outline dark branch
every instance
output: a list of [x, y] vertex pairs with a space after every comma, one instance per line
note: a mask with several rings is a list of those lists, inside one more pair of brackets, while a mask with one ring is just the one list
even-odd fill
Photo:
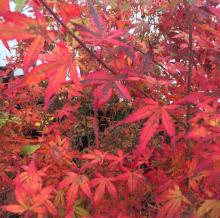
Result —
[[[187, 80], [187, 88], [186, 93], [188, 96], [191, 92], [192, 75], [193, 59], [193, 34], [192, 21], [192, 17], [189, 6], [187, 2], [185, 2], [186, 8], [185, 10], [188, 12], [186, 12], [188, 27], [188, 34], [189, 38], [188, 47], [188, 63]], [[189, 122], [191, 115], [191, 105], [189, 102], [186, 107], [186, 133], [188, 132], [190, 128], [190, 124]], [[187, 147], [186, 152], [186, 158], [189, 159], [191, 158], [190, 151], [190, 147], [189, 140], [187, 140], [186, 143]]]
[[68, 31], [72, 38], [73, 37], [84, 49], [85, 50], [95, 59], [106, 69], [111, 72], [111, 73], [116, 74], [116, 72], [104, 62], [92, 51], [73, 33], [67, 26], [58, 16], [47, 4], [44, 0], [39, 0], [46, 9], [54, 18], [62, 27]]

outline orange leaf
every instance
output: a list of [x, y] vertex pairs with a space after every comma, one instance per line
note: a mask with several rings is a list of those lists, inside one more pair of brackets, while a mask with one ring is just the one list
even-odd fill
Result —
[[8, 205], [2, 206], [3, 209], [8, 211], [12, 213], [15, 213], [20, 214], [24, 213], [26, 209], [20, 205], [15, 204], [13, 205]]
[[23, 69], [26, 72], [37, 59], [38, 55], [43, 47], [44, 43], [44, 37], [40, 36], [42, 35], [37, 35], [36, 37], [30, 45], [28, 49], [24, 58]]
[[162, 201], [166, 202], [162, 208], [160, 208], [158, 215], [157, 213], [157, 218], [161, 218], [165, 217], [174, 218], [180, 217], [182, 203], [190, 204], [190, 203], [182, 193], [177, 184], [176, 186], [175, 184], [174, 189], [169, 189], [166, 193], [161, 196], [160, 197], [160, 201]]
[[45, 95], [44, 105], [45, 109], [47, 108], [49, 101], [52, 96], [52, 95], [57, 94], [62, 83], [64, 83], [66, 80], [67, 73], [67, 69], [65, 65], [63, 66], [61, 66], [50, 80], [49, 83], [49, 84], [46, 90]]
[[220, 200], [214, 199], [210, 199], [212, 200], [205, 200], [205, 202], [199, 207], [198, 212], [198, 217], [203, 217], [205, 214], [209, 212], [209, 214], [211, 218], [219, 218], [220, 210]]
[[[6, 11], [10, 11], [9, 2], [9, 0], [0, 0], [0, 5], [1, 11]], [[1, 12], [0, 13], [1, 15]]]

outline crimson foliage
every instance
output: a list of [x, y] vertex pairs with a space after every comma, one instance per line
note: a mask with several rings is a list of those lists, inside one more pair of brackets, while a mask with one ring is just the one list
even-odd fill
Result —
[[[78, 217], [110, 218], [167, 217], [203, 217], [218, 218], [220, 214], [220, 109], [219, 105], [220, 81], [220, 9], [217, 0], [169, 0], [126, 0], [82, 1], [61, 0], [57, 1], [41, 0], [16, 0], [16, 12], [10, 9], [11, 3], [7, 0], [0, 0], [0, 37], [5, 47], [15, 55], [7, 59], [7, 64], [0, 72], [0, 156], [0, 186], [2, 190], [9, 189], [7, 197], [11, 201], [2, 203], [0, 212], [6, 217], [6, 211], [26, 217], [63, 217], [67, 218]], [[22, 69], [24, 73], [18, 77], [17, 69]]]

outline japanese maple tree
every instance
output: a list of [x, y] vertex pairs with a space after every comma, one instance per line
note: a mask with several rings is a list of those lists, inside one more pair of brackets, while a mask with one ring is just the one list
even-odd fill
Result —
[[220, 5], [218, 0], [86, 0], [0, 0], [0, 39], [4, 47], [12, 54], [6, 58], [6, 65], [0, 69], [0, 217], [6, 217], [12, 213], [25, 218], [43, 217], [79, 218], [126, 218], [201, 217], [220, 218], [220, 61]]

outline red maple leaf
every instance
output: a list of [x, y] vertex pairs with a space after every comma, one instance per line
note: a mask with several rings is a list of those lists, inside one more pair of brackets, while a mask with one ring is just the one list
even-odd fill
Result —
[[35, 195], [30, 195], [28, 191], [24, 186], [18, 185], [20, 186], [16, 186], [15, 193], [17, 204], [13, 204], [2, 206], [3, 209], [8, 211], [12, 213], [20, 214], [27, 213], [27, 214], [34, 213], [38, 214], [38, 217], [40, 217], [49, 212], [49, 213], [55, 217], [58, 217], [58, 212], [54, 205], [53, 204], [49, 199], [51, 198], [51, 192], [53, 188], [49, 186], [45, 188], [39, 190], [39, 192], [34, 194]]
[[23, 69], [25, 73], [28, 72], [29, 69], [37, 59], [42, 49], [43, 49], [44, 43], [46, 39], [50, 39], [50, 34], [47, 32], [46, 25], [45, 17], [38, 13], [36, 13], [36, 18], [32, 18], [20, 13], [16, 12], [5, 11], [0, 14], [4, 17], [5, 22], [0, 23], [0, 26], [1, 38], [4, 42], [8, 42], [6, 41], [14, 39], [18, 40], [22, 40], [30, 44], [25, 52], [24, 56]]
[[91, 187], [96, 186], [97, 186], [94, 198], [94, 201], [96, 204], [100, 202], [104, 196], [106, 189], [107, 189], [110, 194], [113, 198], [117, 199], [117, 192], [115, 187], [112, 182], [115, 181], [116, 181], [116, 179], [112, 177], [105, 177], [98, 173], [96, 173], [96, 176], [99, 178], [95, 178], [90, 182]]
[[63, 179], [59, 185], [59, 189], [68, 188], [67, 195], [66, 193], [67, 213], [69, 213], [67, 214], [75, 212], [73, 210], [73, 205], [78, 196], [79, 190], [81, 190], [88, 198], [92, 199], [92, 194], [90, 190], [89, 181], [90, 180], [86, 177], [88, 176], [78, 174], [73, 172], [67, 172], [66, 174], [67, 176]]
[[127, 181], [128, 189], [129, 192], [133, 192], [137, 187], [138, 183], [142, 181], [143, 182], [145, 181], [145, 177], [143, 175], [141, 170], [140, 169], [134, 170], [136, 169], [131, 169], [123, 167], [123, 170], [126, 172], [116, 177], [116, 180], [125, 180]]
[[152, 137], [153, 137], [157, 130], [159, 126], [160, 117], [162, 117], [162, 123], [169, 136], [175, 138], [175, 126], [171, 117], [167, 112], [167, 110], [171, 110], [175, 109], [178, 105], [169, 105], [161, 107], [159, 104], [151, 99], [144, 99], [144, 102], [148, 104], [148, 105], [143, 107], [132, 113], [126, 118], [122, 121], [120, 121], [115, 125], [117, 126], [128, 123], [130, 123], [142, 120], [148, 118], [148, 119], [145, 123], [141, 131], [139, 139], [138, 147], [137, 149], [139, 153], [143, 152], [146, 148], [146, 146]]
[[119, 98], [123, 98], [128, 100], [132, 100], [130, 94], [128, 90], [125, 86], [122, 81], [124, 80], [128, 80], [132, 79], [135, 75], [123, 74], [117, 75], [113, 75], [104, 71], [99, 71], [97, 72], [93, 72], [89, 74], [83, 78], [82, 83], [92, 85], [98, 85], [96, 89], [95, 89], [93, 93], [94, 97], [95, 107], [98, 108], [102, 106], [107, 102], [109, 101], [112, 95], [113, 91], [116, 93]]
[[89, 10], [91, 18], [91, 23], [93, 27], [94, 31], [91, 30], [91, 28], [86, 28], [88, 27], [77, 24], [74, 24], [77, 29], [82, 33], [85, 38], [84, 41], [88, 42], [95, 45], [100, 45], [105, 44], [116, 45], [124, 47], [131, 47], [125, 43], [118, 38], [122, 36], [126, 33], [127, 33], [127, 30], [111, 30], [109, 31], [105, 25], [103, 20], [102, 18], [97, 12], [92, 1], [89, 1], [88, 7], [89, 5]]
[[158, 200], [164, 202], [166, 202], [162, 208], [160, 208], [158, 215], [157, 213], [157, 218], [169, 217], [172, 218], [180, 217], [181, 211], [181, 207], [183, 203], [188, 204], [190, 204], [189, 200], [183, 195], [178, 185], [176, 185], [175, 184], [174, 189], [169, 189], [166, 193], [162, 194]]
[[40, 55], [40, 60], [41, 60], [48, 63], [45, 63], [41, 64], [34, 68], [26, 75], [25, 80], [25, 84], [32, 85], [30, 84], [35, 84], [45, 79], [49, 79], [49, 83], [46, 90], [45, 96], [45, 100], [44, 104], [46, 109], [48, 105], [50, 98], [59, 91], [61, 84], [66, 82], [67, 81], [67, 77], [69, 76], [71, 81], [73, 81], [77, 88], [81, 89], [75, 63], [73, 59], [72, 55], [69, 49], [65, 43], [59, 42], [51, 54], [44, 54]]
[[91, 165], [96, 165], [101, 166], [106, 158], [107, 153], [106, 152], [102, 152], [99, 150], [95, 149], [94, 151], [84, 154], [81, 155], [80, 158], [86, 160], [90, 160], [90, 161], [85, 163], [82, 167], [81, 169], [83, 169], [91, 167]]
[[123, 166], [124, 160], [128, 155], [129, 154], [124, 154], [122, 150], [120, 149], [118, 149], [117, 153], [117, 157], [116, 155], [108, 154], [106, 156], [106, 160], [112, 161], [110, 162], [112, 163], [108, 166], [110, 167], [114, 166], [118, 164], [121, 166]]

